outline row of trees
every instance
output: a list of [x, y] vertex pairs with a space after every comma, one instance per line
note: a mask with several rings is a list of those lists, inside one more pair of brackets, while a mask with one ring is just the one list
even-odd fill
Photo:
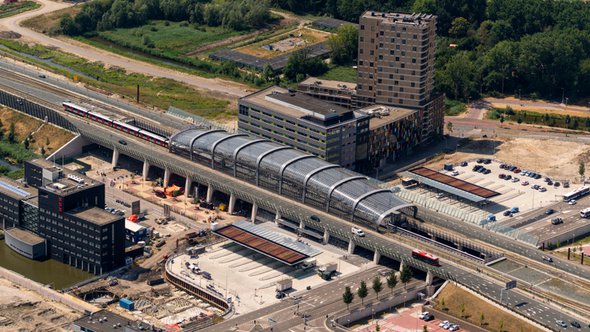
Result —
[[[359, 287], [356, 292], [356, 295], [361, 299], [361, 303], [364, 304], [364, 299], [368, 296], [369, 292], [368, 287], [365, 281], [361, 281]], [[343, 301], [347, 306], [347, 310], [352, 302], [353, 302], [355, 295], [352, 291], [350, 286], [346, 286], [344, 292], [342, 296]], [[390, 274], [386, 279], [386, 285], [390, 290], [393, 295], [393, 289], [397, 286], [398, 282], [397, 275], [393, 269]], [[412, 279], [412, 273], [410, 269], [405, 265], [401, 270], [399, 280], [406, 286], [408, 282]], [[378, 299], [379, 294], [383, 289], [383, 283], [379, 276], [375, 276], [372, 282], [371, 288], [375, 293]]]
[[59, 27], [59, 32], [69, 35], [78, 35], [97, 30], [101, 31], [119, 28], [126, 28], [140, 26], [146, 24], [148, 20], [166, 20], [178, 22], [183, 21], [198, 24], [205, 24], [211, 26], [222, 26], [229, 29], [240, 30], [245, 30], [253, 28], [259, 28], [267, 24], [271, 20], [269, 0], [225, 0], [221, 1], [201, 0], [96, 0], [85, 4], [80, 12], [73, 17], [69, 15], [62, 16]]
[[[590, 3], [581, 1], [537, 0], [378, 0], [273, 0], [276, 6], [300, 13], [324, 14], [356, 23], [360, 15], [366, 10], [432, 13], [437, 15], [437, 27], [438, 41], [436, 66], [436, 89], [447, 94], [451, 98], [465, 100], [477, 98], [484, 94], [519, 94], [537, 98], [559, 99], [563, 96], [572, 100], [587, 96], [590, 86]], [[341, 46], [348, 39], [337, 37], [330, 39], [330, 45], [334, 49], [335, 63], [343, 63], [355, 57], [355, 52], [347, 53], [348, 49]]]

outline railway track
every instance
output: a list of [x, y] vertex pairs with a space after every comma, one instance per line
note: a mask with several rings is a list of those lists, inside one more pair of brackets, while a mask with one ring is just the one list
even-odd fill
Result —
[[[84, 96], [78, 93], [72, 92], [64, 88], [59, 87], [44, 81], [11, 71], [0, 67], [0, 73], [7, 78], [12, 78], [21, 82], [41, 89], [62, 97], [65, 100], [69, 100], [91, 105], [96, 107], [118, 115], [122, 117], [133, 118], [138, 118], [144, 121], [149, 122], [158, 127], [160, 127], [170, 132], [175, 132], [180, 128], [174, 128], [163, 124], [147, 117], [102, 103]], [[48, 104], [53, 106], [50, 108], [54, 109], [56, 105], [50, 103]], [[43, 105], [49, 107], [47, 103]]]

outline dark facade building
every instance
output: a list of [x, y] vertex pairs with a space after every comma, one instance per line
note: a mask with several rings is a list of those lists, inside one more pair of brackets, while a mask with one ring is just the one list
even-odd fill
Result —
[[37, 225], [29, 226], [34, 224], [34, 213], [24, 208], [19, 218], [23, 227], [32, 230], [47, 241], [49, 257], [95, 274], [102, 274], [123, 265], [124, 259], [125, 226], [123, 217], [113, 215], [104, 211], [105, 201], [104, 184], [97, 182], [78, 173], [62, 169], [43, 159], [39, 159], [25, 162], [25, 183], [38, 188], [38, 213]]
[[320, 101], [304, 94], [290, 91], [274, 86], [257, 92], [239, 99], [239, 120], [238, 124], [240, 131], [255, 135], [268, 140], [282, 143], [311, 154], [330, 162], [341, 165], [350, 169], [356, 169], [367, 161], [367, 148], [369, 133], [369, 117], [362, 114], [340, 106]]

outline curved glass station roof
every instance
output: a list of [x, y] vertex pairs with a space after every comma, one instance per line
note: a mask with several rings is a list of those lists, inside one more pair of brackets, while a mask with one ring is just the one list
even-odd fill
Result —
[[398, 198], [391, 190], [380, 188], [377, 182], [362, 175], [295, 149], [264, 139], [255, 138], [244, 134], [231, 134], [221, 130], [212, 130], [197, 128], [189, 128], [173, 135], [170, 140], [170, 151], [194, 161], [207, 165], [215, 169], [297, 200], [325, 211], [353, 221], [360, 221], [380, 225], [403, 212], [407, 214], [415, 214], [417, 207]]

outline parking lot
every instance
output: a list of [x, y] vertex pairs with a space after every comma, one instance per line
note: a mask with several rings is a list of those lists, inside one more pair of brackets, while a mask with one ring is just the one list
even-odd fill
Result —
[[[487, 204], [480, 206], [473, 204], [464, 204], [447, 194], [438, 194], [441, 201], [446, 201], [470, 212], [484, 211], [489, 215], [494, 215], [496, 222], [520, 217], [523, 213], [551, 205], [561, 201], [563, 194], [574, 189], [565, 187], [559, 181], [559, 186], [548, 185], [543, 174], [539, 174], [537, 178], [526, 175], [527, 170], [523, 170], [517, 167], [516, 172], [501, 168], [502, 163], [490, 160], [487, 164], [477, 160], [472, 160], [455, 166], [454, 171], [444, 171], [449, 175], [499, 193], [500, 195], [491, 198]], [[510, 215], [506, 211], [517, 207], [518, 211]], [[473, 170], [477, 167], [484, 170]]]
[[[379, 319], [373, 319], [367, 324], [352, 330], [356, 332], [372, 332], [376, 330], [376, 326], [379, 325], [380, 331], [387, 332], [405, 332], [424, 331], [425, 325], [428, 331], [449, 331], [450, 328], [444, 329], [444, 321], [435, 317], [429, 321], [425, 321], [419, 318], [422, 312], [423, 303], [415, 303], [408, 307], [404, 307], [397, 309], [392, 313], [388, 313]], [[456, 331], [470, 331], [459, 325], [462, 324], [457, 320], [449, 322], [448, 326], [453, 323], [457, 325]]]
[[[286, 291], [287, 297], [291, 297], [299, 291], [305, 290], [309, 285], [312, 289], [318, 285], [326, 282], [317, 275], [314, 268], [303, 270], [285, 264], [232, 242], [227, 241], [212, 247], [205, 253], [195, 258], [186, 255], [182, 255], [176, 258], [173, 267], [179, 273], [193, 280], [195, 284], [212, 289], [227, 297], [232, 297], [236, 304], [236, 310], [238, 314], [243, 314], [282, 300], [276, 298], [275, 293], [276, 282], [290, 277], [293, 282], [292, 289]], [[314, 248], [323, 251], [315, 257], [318, 266], [329, 263], [338, 263], [336, 278], [356, 271], [360, 268], [347, 262], [345, 251], [330, 245], [323, 245], [309, 242], [308, 244]], [[295, 239], [293, 234], [279, 228], [272, 223], [268, 222], [260, 225], [284, 237]], [[211, 276], [210, 280], [203, 276], [191, 272], [185, 263], [196, 264], [203, 271], [208, 272]]]

